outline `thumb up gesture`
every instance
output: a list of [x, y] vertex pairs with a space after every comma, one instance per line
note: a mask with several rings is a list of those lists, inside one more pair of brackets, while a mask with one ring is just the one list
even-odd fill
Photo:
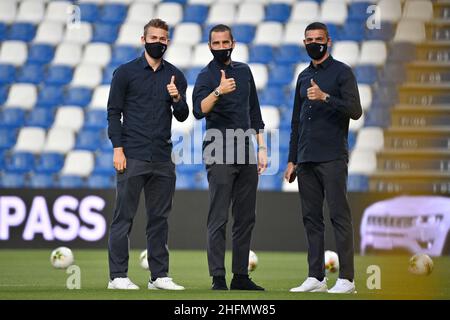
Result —
[[179, 102], [181, 97], [175, 84], [175, 77], [176, 76], [172, 75], [170, 83], [167, 86], [167, 90], [170, 96], [172, 97], [174, 103], [175, 102]]
[[221, 94], [227, 94], [234, 91], [236, 88], [236, 84], [234, 78], [226, 78], [225, 71], [223, 70], [221, 70], [221, 78], [219, 88]]
[[311, 87], [307, 89], [307, 96], [309, 100], [325, 100], [326, 94], [324, 93], [313, 79], [311, 79]]

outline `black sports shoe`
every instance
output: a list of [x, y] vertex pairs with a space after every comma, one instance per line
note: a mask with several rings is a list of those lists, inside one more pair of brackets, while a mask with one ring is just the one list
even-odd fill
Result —
[[212, 288], [210, 289], [215, 290], [228, 290], [228, 289], [225, 278], [224, 276], [213, 276]]
[[232, 280], [231, 282], [230, 289], [233, 290], [248, 290], [259, 291], [263, 291], [265, 290], [263, 287], [259, 286], [252, 281], [248, 276], [249, 275], [235, 275]]

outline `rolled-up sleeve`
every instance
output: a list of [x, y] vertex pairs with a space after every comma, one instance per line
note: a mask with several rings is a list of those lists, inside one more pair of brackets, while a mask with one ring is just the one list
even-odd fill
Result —
[[193, 92], [193, 114], [196, 119], [200, 119], [205, 118], [206, 114], [202, 112], [201, 103], [213, 90], [209, 85], [210, 81], [208, 81], [208, 74], [203, 71], [197, 77]]
[[114, 148], [122, 147], [122, 127], [121, 118], [123, 110], [124, 110], [125, 98], [128, 84], [126, 71], [120, 67], [114, 71], [110, 89], [107, 107], [108, 135], [111, 141]]

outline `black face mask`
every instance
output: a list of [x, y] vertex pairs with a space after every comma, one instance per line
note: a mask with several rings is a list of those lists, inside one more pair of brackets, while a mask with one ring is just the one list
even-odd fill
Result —
[[324, 44], [313, 42], [305, 45], [306, 49], [306, 50], [309, 56], [314, 60], [319, 60], [324, 57], [327, 51], [327, 43]]
[[145, 45], [145, 49], [149, 56], [155, 59], [161, 59], [164, 54], [167, 48], [167, 44], [161, 43], [162, 42], [157, 42], [147, 43], [146, 41]]
[[233, 50], [234, 49], [231, 48], [227, 49], [215, 50], [211, 49], [211, 51], [215, 59], [220, 62], [223, 63], [227, 62], [231, 57], [231, 54]]

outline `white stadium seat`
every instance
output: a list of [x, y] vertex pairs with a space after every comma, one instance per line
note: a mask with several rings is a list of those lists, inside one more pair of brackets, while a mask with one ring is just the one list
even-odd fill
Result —
[[41, 22], [43, 20], [44, 14], [45, 3], [41, 1], [27, 0], [19, 3], [19, 10], [16, 18], [16, 22], [20, 22], [37, 23]]
[[62, 41], [63, 35], [63, 31], [64, 27], [63, 23], [57, 22], [52, 22], [42, 21], [39, 25], [34, 41], [36, 43], [41, 43], [45, 44], [58, 45]]
[[272, 106], [262, 106], [261, 108], [261, 112], [262, 118], [265, 124], [265, 130], [271, 131], [270, 130], [278, 129], [280, 124], [280, 115], [279, 111], [276, 107]]
[[61, 171], [61, 175], [66, 176], [75, 176], [88, 177], [91, 173], [94, 167], [94, 156], [92, 152], [84, 150], [75, 150], [69, 152], [66, 157], [64, 165]]
[[357, 134], [356, 144], [355, 145], [355, 149], [360, 150], [364, 150], [379, 151], [383, 149], [384, 145], [384, 138], [383, 129], [378, 127], [364, 127], [359, 130]]
[[45, 16], [45, 20], [48, 21], [67, 22], [70, 15], [71, 9], [73, 5], [71, 2], [67, 1], [55, 1], [48, 4]]
[[194, 45], [201, 42], [202, 34], [202, 30], [200, 26], [196, 23], [179, 23], [175, 28], [172, 38], [172, 42], [175, 44], [185, 44]]
[[204, 67], [205, 66], [211, 61], [213, 57], [207, 43], [200, 43], [195, 46], [194, 50], [192, 66], [200, 67]]
[[259, 24], [257, 28], [255, 37], [254, 44], [260, 44], [277, 46], [280, 45], [283, 35], [283, 24], [276, 22], [264, 22]]
[[54, 58], [52, 63], [56, 65], [66, 65], [74, 67], [80, 63], [82, 55], [82, 46], [78, 44], [74, 43], [61, 43], [56, 49]]
[[14, 0], [2, 0], [4, 1], [0, 1], [0, 22], [6, 23], [10, 23], [14, 22], [17, 12], [17, 8], [16, 1]]
[[37, 90], [35, 85], [26, 83], [14, 83], [11, 87], [9, 91], [8, 98], [5, 104], [5, 107], [19, 108], [27, 110], [31, 110], [34, 106], [36, 102], [37, 98]]
[[320, 18], [320, 7], [318, 3], [314, 1], [301, 1], [303, 2], [298, 2], [294, 4], [292, 10], [289, 21], [292, 22], [309, 22], [318, 21]]
[[426, 38], [425, 26], [424, 26], [423, 22], [416, 20], [402, 20], [398, 23], [395, 35], [393, 41], [396, 42], [405, 42], [418, 43], [424, 41]]
[[169, 26], [174, 26], [178, 23], [182, 21], [183, 15], [183, 9], [180, 3], [173, 3], [167, 2], [169, 3], [162, 3], [158, 4], [156, 11], [156, 15], [154, 16], [158, 17], [163, 20], [166, 21]]
[[344, 24], [347, 18], [347, 5], [343, 2], [339, 2], [331, 0], [327, 0], [322, 3], [321, 8], [320, 21], [327, 23], [332, 23], [340, 25]]
[[10, 41], [5, 41], [1, 44], [0, 51], [0, 63], [11, 64], [15, 66], [20, 66], [24, 64], [27, 59], [28, 54], [26, 42], [12, 40]]
[[332, 47], [332, 54], [334, 58], [340, 61], [345, 63], [350, 66], [354, 66], [358, 62], [359, 56], [359, 47], [358, 42], [354, 41], [336, 41]]
[[387, 52], [386, 45], [384, 41], [374, 40], [366, 41], [362, 42], [361, 48], [361, 52], [359, 60], [359, 64], [370, 64], [378, 66], [381, 66], [385, 64], [387, 56]]
[[83, 126], [84, 120], [84, 113], [82, 107], [66, 106], [62, 106], [57, 109], [54, 122], [53, 124], [53, 128], [65, 128], [70, 129], [76, 132]]
[[239, 24], [249, 24], [256, 25], [262, 21], [263, 21], [265, 16], [264, 7], [262, 4], [258, 3], [247, 3], [245, 2], [240, 4], [237, 14], [235, 22]]
[[303, 22], [291, 22], [286, 24], [285, 30], [283, 38], [283, 43], [288, 44], [294, 44], [299, 45], [304, 47], [304, 45], [303, 41], [305, 37], [304, 36], [304, 32], [308, 24], [309, 23]]
[[403, 18], [410, 19], [417, 19], [423, 21], [428, 21], [432, 19], [433, 15], [433, 3], [430, 1], [414, 1], [410, 0], [405, 2], [403, 10]]
[[358, 89], [360, 97], [360, 100], [363, 111], [367, 110], [370, 108], [372, 101], [372, 90], [369, 84], [358, 84]]
[[355, 149], [351, 152], [350, 156], [348, 174], [370, 174], [376, 171], [377, 165], [376, 155], [374, 151], [368, 150], [361, 150]]
[[234, 4], [222, 3], [219, 2], [212, 5], [209, 11], [209, 14], [207, 19], [207, 23], [210, 24], [233, 24], [236, 16], [236, 12]]
[[48, 132], [43, 152], [54, 152], [58, 153], [65, 154], [71, 150], [72, 150], [75, 144], [75, 134], [73, 130], [69, 128], [51, 128]]
[[166, 53], [164, 57], [164, 59], [165, 59], [176, 66], [181, 68], [185, 68], [190, 66], [192, 62], [192, 49], [190, 45], [180, 44], [173, 44], [169, 45]]
[[20, 130], [15, 147], [14, 146], [14, 151], [19, 152], [23, 152], [38, 153], [42, 152], [45, 143], [46, 131], [45, 129], [37, 127], [24, 127], [20, 129]]
[[249, 54], [247, 45], [242, 43], [236, 43], [234, 50], [233, 49], [232, 59], [235, 61], [247, 63], [248, 62]]
[[364, 112], [358, 120], [354, 120], [350, 119], [349, 128], [349, 130], [355, 132], [362, 128], [364, 124], [365, 119], [365, 115]]
[[291, 87], [294, 88], [296, 87], [298, 75], [310, 65], [310, 63], [309, 63], [303, 62], [305, 63], [300, 63], [296, 65], [294, 75], [291, 83]]
[[120, 28], [118, 37], [116, 41], [116, 45], [127, 45], [137, 47], [142, 47], [142, 45], [140, 39], [142, 35], [143, 37], [143, 25], [139, 23], [140, 24], [132, 23], [123, 23]]
[[380, 0], [378, 3], [377, 9], [380, 13], [380, 17], [381, 21], [396, 22], [401, 19], [402, 11], [401, 4], [400, 0]]
[[79, 44], [84, 44], [89, 43], [92, 37], [92, 27], [90, 23], [84, 22], [80, 22], [79, 24], [75, 25], [68, 26], [66, 29], [63, 42], [67, 42]]
[[90, 108], [93, 109], [98, 109], [105, 110], [107, 109], [107, 105], [109, 94], [110, 86], [108, 85], [103, 85], [96, 87], [93, 94], [93, 97], [90, 103]]
[[108, 64], [111, 58], [111, 48], [108, 44], [102, 43], [88, 43], [85, 48], [82, 59], [82, 63], [96, 65], [104, 67]]
[[211, 5], [215, 2], [217, 1], [215, 0], [188, 0], [187, 2], [190, 4], [196, 4], [207, 5]]
[[75, 69], [71, 85], [75, 87], [86, 87], [92, 89], [96, 87], [101, 83], [102, 77], [102, 71], [101, 66], [89, 64], [79, 64]]
[[249, 66], [252, 72], [253, 77], [255, 82], [256, 89], [259, 90], [265, 88], [268, 81], [268, 72], [267, 67], [265, 64], [255, 63], [250, 63]]
[[138, 23], [142, 24], [142, 26], [146, 24], [150, 19], [148, 18], [154, 16], [154, 5], [151, 3], [135, 2], [129, 7], [126, 22]]

